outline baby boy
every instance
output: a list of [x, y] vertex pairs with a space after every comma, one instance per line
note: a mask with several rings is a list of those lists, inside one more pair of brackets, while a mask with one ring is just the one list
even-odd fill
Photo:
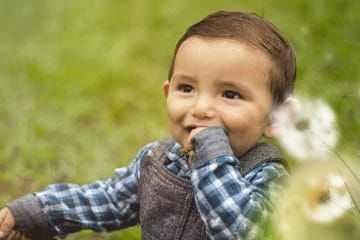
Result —
[[239, 12], [220, 11], [212, 14], [189, 27], [177, 43], [168, 76], [163, 86], [169, 120], [170, 140], [153, 142], [142, 148], [129, 166], [117, 169], [113, 177], [87, 185], [63, 184], [54, 184], [42, 191], [27, 195], [8, 204], [0, 213], [0, 239], [19, 239], [23, 234], [32, 239], [48, 239], [55, 236], [62, 236], [85, 229], [97, 231], [112, 231], [140, 224], [143, 239], [171, 240], [176, 239], [192, 240], [209, 239], [253, 239], [257, 237], [261, 224], [271, 210], [270, 189], [280, 186], [280, 180], [287, 175], [285, 164], [277, 150], [271, 144], [261, 143], [261, 139], [272, 136], [272, 111], [283, 103], [293, 90], [296, 74], [295, 53], [273, 24], [255, 15]]

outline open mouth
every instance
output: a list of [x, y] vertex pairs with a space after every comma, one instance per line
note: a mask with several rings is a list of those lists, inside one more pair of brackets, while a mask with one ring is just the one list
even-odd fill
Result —
[[186, 127], [185, 128], [188, 133], [190, 133], [194, 128], [195, 130], [196, 126], [191, 125]]
[[191, 131], [197, 128], [206, 128], [210, 126], [204, 125], [189, 125], [185, 127], [186, 131], [189, 133], [193, 132]]

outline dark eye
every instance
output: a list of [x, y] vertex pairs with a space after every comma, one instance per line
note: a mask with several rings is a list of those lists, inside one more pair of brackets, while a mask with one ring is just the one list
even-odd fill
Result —
[[177, 90], [182, 92], [184, 93], [188, 93], [192, 92], [193, 88], [191, 85], [185, 84], [180, 84], [177, 86]]
[[222, 95], [223, 95], [224, 98], [233, 99], [240, 99], [242, 97], [240, 93], [236, 91], [229, 90], [225, 90], [227, 91], [224, 91]]

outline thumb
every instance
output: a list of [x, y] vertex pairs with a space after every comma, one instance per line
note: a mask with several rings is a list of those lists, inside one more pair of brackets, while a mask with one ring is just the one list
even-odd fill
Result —
[[187, 139], [187, 144], [190, 145], [191, 145], [192, 140], [196, 134], [197, 134], [201, 131], [207, 128], [208, 127], [196, 127], [198, 128], [194, 128], [193, 131], [192, 129]]

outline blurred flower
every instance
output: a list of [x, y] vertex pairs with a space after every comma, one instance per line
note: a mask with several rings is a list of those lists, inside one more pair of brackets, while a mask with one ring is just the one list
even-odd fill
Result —
[[[276, 231], [280, 239], [292, 240], [315, 239], [339, 240], [356, 239], [360, 239], [360, 223], [355, 211], [351, 196], [348, 191], [348, 187], [354, 188], [337, 170], [337, 166], [334, 165], [335, 161], [319, 162], [321, 161], [313, 161], [302, 165], [292, 175], [285, 190], [277, 200], [277, 206], [273, 219], [276, 224]], [[358, 189], [352, 189], [358, 191]]]
[[319, 178], [313, 178], [309, 179], [306, 191], [305, 208], [305, 212], [309, 219], [319, 223], [327, 223], [333, 221], [338, 218], [342, 216], [345, 212], [351, 208], [352, 204], [350, 195], [347, 190], [344, 179], [340, 176], [333, 173], [328, 173], [330, 174], [323, 179]]
[[312, 101], [307, 99], [291, 97], [281, 106], [273, 112], [274, 132], [275, 137], [285, 149], [290, 154], [299, 160], [316, 159], [318, 160], [325, 159], [329, 156], [330, 150], [336, 146], [338, 135], [336, 128], [336, 120], [335, 115], [331, 108], [323, 101], [318, 99]]

